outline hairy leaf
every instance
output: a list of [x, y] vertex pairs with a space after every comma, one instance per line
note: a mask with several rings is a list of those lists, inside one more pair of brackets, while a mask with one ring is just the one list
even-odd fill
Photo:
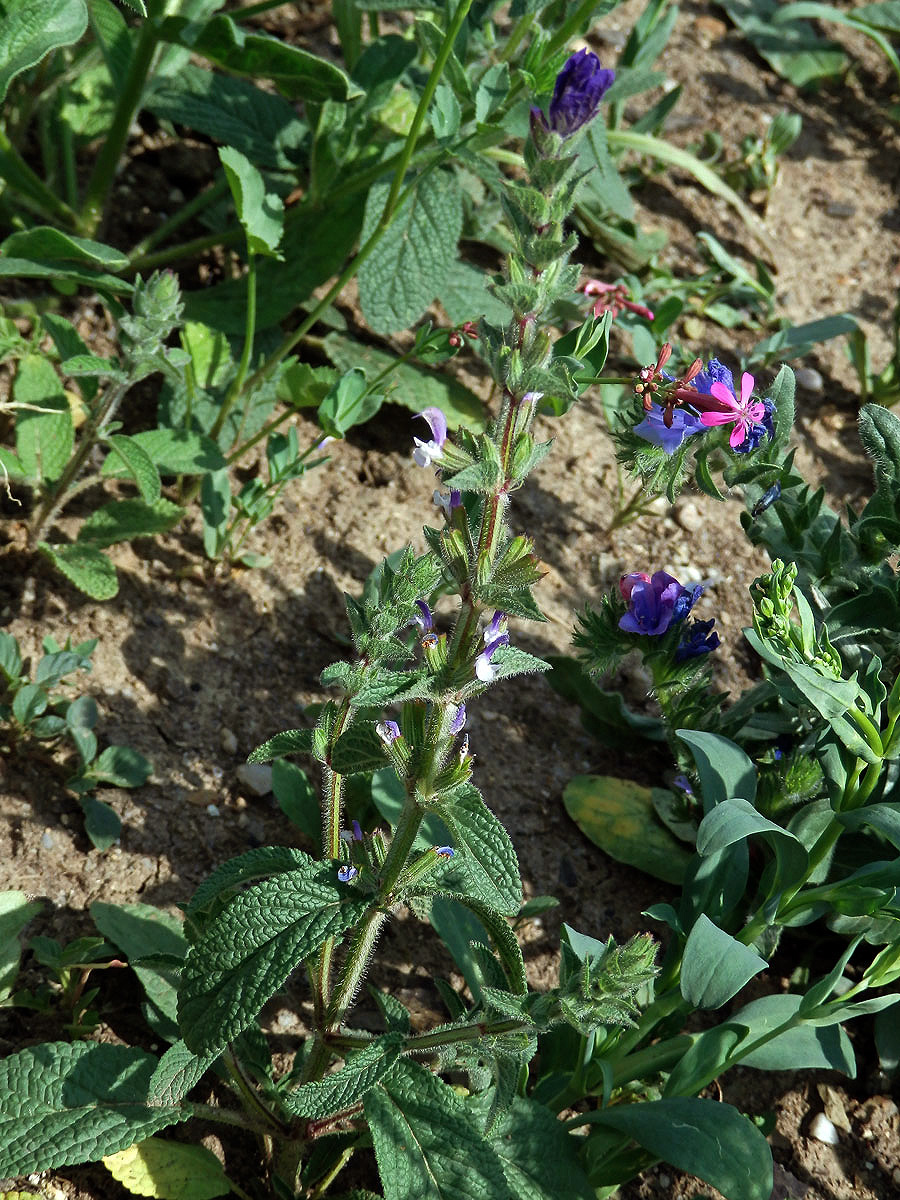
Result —
[[147, 1101], [151, 1076], [158, 1062], [155, 1056], [139, 1049], [120, 1045], [81, 1042], [73, 1043], [43, 1043], [0, 1060], [0, 1176], [15, 1176], [93, 1160], [122, 1149], [192, 1115], [191, 1105], [150, 1105]]
[[389, 1033], [375, 1039], [369, 1046], [348, 1058], [344, 1066], [321, 1080], [307, 1083], [283, 1095], [284, 1106], [295, 1115], [313, 1119], [322, 1118], [349, 1107], [363, 1099], [396, 1062], [400, 1054], [404, 1039], [401, 1033]]

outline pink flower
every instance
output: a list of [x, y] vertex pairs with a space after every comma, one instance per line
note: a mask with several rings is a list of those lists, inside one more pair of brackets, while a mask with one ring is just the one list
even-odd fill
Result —
[[734, 427], [729, 438], [732, 449], [739, 446], [746, 438], [752, 426], [760, 423], [766, 411], [761, 401], [750, 402], [755, 382], [754, 377], [745, 371], [742, 375], [740, 401], [722, 382], [714, 382], [710, 388], [710, 393], [722, 407], [722, 411], [707, 411], [702, 413], [701, 420], [706, 427], [726, 424], [734, 422]]

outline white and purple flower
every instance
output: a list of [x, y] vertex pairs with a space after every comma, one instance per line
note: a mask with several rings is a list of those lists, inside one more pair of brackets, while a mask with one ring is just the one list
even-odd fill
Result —
[[494, 617], [484, 632], [484, 649], [477, 657], [475, 661], [475, 673], [477, 678], [483, 682], [491, 682], [496, 674], [496, 669], [491, 660], [495, 652], [502, 647], [509, 646], [506, 614], [499, 610], [494, 613]]
[[416, 418], [423, 418], [428, 424], [432, 435], [431, 440], [425, 442], [416, 437], [413, 438], [415, 445], [413, 456], [415, 463], [422, 467], [427, 467], [443, 457], [443, 447], [447, 439], [447, 422], [444, 414], [438, 407], [430, 406], [416, 414]]

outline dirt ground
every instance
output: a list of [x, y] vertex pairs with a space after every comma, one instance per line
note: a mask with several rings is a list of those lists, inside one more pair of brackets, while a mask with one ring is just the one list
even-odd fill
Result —
[[[192, 519], [168, 536], [113, 549], [122, 589], [108, 604], [93, 603], [38, 564], [25, 574], [0, 562], [0, 622], [34, 655], [43, 636], [100, 639], [86, 687], [101, 707], [100, 743], [130, 743], [153, 760], [152, 782], [135, 792], [101, 791], [124, 822], [120, 843], [103, 855], [89, 848], [79, 810], [53, 771], [36, 762], [0, 761], [0, 888], [20, 888], [46, 902], [31, 930], [65, 939], [93, 932], [85, 909], [94, 900], [159, 904], [172, 912], [217, 865], [255, 845], [303, 841], [269, 796], [259, 797], [240, 784], [236, 771], [251, 749], [274, 732], [302, 724], [302, 706], [322, 698], [317, 679], [323, 666], [346, 652], [342, 592], [356, 592], [383, 554], [407, 543], [423, 549], [421, 525], [433, 521], [432, 474], [412, 465], [410, 413], [386, 406], [373, 422], [330, 448], [331, 461], [290, 490], [273, 519], [254, 536], [251, 548], [272, 555], [273, 568], [204, 580], [199, 521]], [[801, 113], [804, 124], [765, 210], [780, 310], [797, 323], [844, 310], [855, 314], [869, 335], [875, 364], [885, 361], [898, 282], [898, 134], [882, 113], [893, 97], [887, 66], [866, 44], [849, 42], [858, 62], [847, 82], [804, 97], [769, 71], [713, 6], [687, 1], [660, 66], [685, 89], [675, 113], [673, 139], [686, 145], [714, 127], [731, 148], [783, 108]], [[698, 614], [716, 616], [724, 645], [715, 663], [717, 685], [734, 691], [756, 670], [740, 632], [749, 617], [748, 586], [767, 564], [740, 532], [738, 496], [721, 506], [693, 494], [613, 531], [617, 473], [597, 394], [590, 395], [561, 422], [544, 421], [540, 434], [557, 438], [554, 451], [514, 500], [513, 525], [531, 534], [550, 571], [538, 590], [548, 624], [512, 626], [514, 642], [537, 654], [567, 652], [574, 612], [626, 571], [665, 568], [684, 581], [712, 579]], [[534, 987], [552, 983], [560, 922], [599, 937], [622, 938], [649, 925], [641, 910], [669, 896], [665, 886], [602, 855], [568, 819], [560, 795], [570, 776], [594, 770], [657, 782], [667, 761], [632, 760], [599, 747], [541, 677], [527, 677], [472, 706], [469, 731], [479, 785], [513, 837], [529, 895], [555, 893], [561, 904], [525, 929], [526, 958]], [[851, 1032], [862, 1064], [858, 1080], [802, 1072], [779, 1076], [737, 1070], [723, 1081], [724, 1097], [750, 1114], [776, 1113], [776, 1198], [887, 1200], [900, 1194], [900, 1117], [876, 1069], [870, 1027], [862, 1020]], [[834, 342], [794, 365], [816, 368], [824, 385], [798, 393], [797, 439], [803, 469], [838, 502], [864, 496], [870, 477], [855, 436], [856, 393], [842, 344]], [[729, 209], [671, 171], [639, 192], [642, 224], [670, 235], [663, 259], [681, 272], [701, 269], [693, 235], [706, 228], [738, 255], [755, 249]], [[428, 928], [400, 921], [382, 941], [378, 978], [429, 1024], [441, 1010], [431, 977], [452, 970]], [[45, 1195], [94, 1200], [127, 1195], [99, 1167], [51, 1173], [39, 1183]], [[709, 1187], [662, 1166], [621, 1191], [628, 1200], [709, 1195]], [[136, 993], [110, 974], [100, 981], [102, 1013], [110, 1036], [129, 1026]], [[0, 1011], [0, 1053], [56, 1034], [26, 1012]], [[848, 1118], [835, 1148], [813, 1140], [809, 1124], [825, 1103], [818, 1087], [832, 1087]], [[763, 333], [738, 334], [707, 324], [695, 350], [731, 362]], [[642, 7], [630, 1], [605, 19], [595, 46], [608, 62]], [[300, 984], [265, 1012], [288, 1049], [300, 1028], [289, 1010], [305, 1001]], [[646, 685], [633, 674], [619, 680], [630, 701], [640, 705]], [[298, 417], [301, 443], [314, 431]]]

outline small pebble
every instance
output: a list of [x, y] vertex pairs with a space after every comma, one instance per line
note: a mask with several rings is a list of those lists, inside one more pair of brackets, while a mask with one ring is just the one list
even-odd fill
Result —
[[222, 749], [226, 754], [233, 755], [237, 753], [238, 747], [238, 741], [236, 736], [232, 730], [223, 726], [220, 731], [220, 742]]
[[805, 390], [814, 393], [821, 393], [824, 389], [824, 379], [820, 372], [812, 368], [800, 367], [795, 372], [795, 378], [798, 385]]
[[810, 1126], [810, 1136], [816, 1140], [829, 1145], [838, 1145], [840, 1141], [838, 1132], [834, 1124], [823, 1113], [819, 1113], [813, 1119]]
[[208, 815], [213, 818], [216, 818], [220, 816], [220, 810], [217, 805], [211, 803], [207, 805], [206, 810]]
[[661, 1173], [658, 1177], [658, 1181], [661, 1187], [665, 1189], [669, 1188], [672, 1182], [671, 1178], [666, 1174]]
[[215, 797], [217, 793], [211, 789], [202, 788], [191, 790], [185, 793], [183, 798], [191, 805], [197, 807], [207, 807]]
[[53, 848], [54, 842], [52, 835], [48, 830], [42, 835], [41, 842], [42, 848], [49, 849]]
[[680, 501], [675, 510], [675, 521], [687, 532], [694, 532], [700, 529], [704, 523], [704, 517], [697, 505], [692, 500]]
[[857, 210], [856, 206], [852, 204], [832, 202], [827, 205], [825, 210], [826, 216], [844, 219], [849, 218], [855, 215]]
[[235, 774], [239, 782], [256, 795], [264, 796], [272, 791], [272, 768], [269, 764], [253, 763], [244, 763], [237, 767]]
[[892, 1179], [895, 1184], [900, 1185], [900, 1167], [898, 1167], [893, 1169], [892, 1175]]

